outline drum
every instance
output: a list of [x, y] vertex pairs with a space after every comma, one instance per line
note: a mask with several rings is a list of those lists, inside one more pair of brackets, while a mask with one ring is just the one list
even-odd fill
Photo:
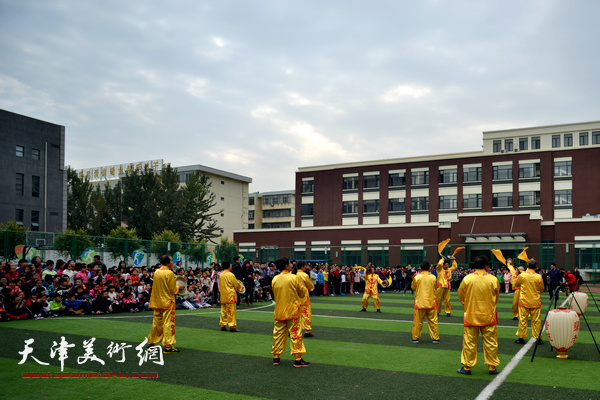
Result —
[[239, 284], [240, 282], [241, 288], [239, 291], [240, 294], [244, 294], [246, 289], [245, 290], [245, 286], [243, 282], [239, 280], [238, 279]]

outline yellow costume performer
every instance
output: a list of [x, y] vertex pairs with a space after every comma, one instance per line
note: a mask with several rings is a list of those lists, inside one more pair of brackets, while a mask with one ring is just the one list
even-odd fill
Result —
[[378, 275], [374, 273], [372, 268], [367, 268], [364, 278], [365, 278], [365, 289], [362, 300], [362, 311], [366, 311], [368, 307], [369, 302], [369, 298], [372, 297], [373, 301], [373, 305], [377, 312], [381, 312], [380, 307], [378, 291], [378, 284], [385, 285]]
[[[312, 328], [312, 314], [311, 307], [310, 296], [307, 296], [305, 300], [300, 307], [301, 321], [301, 325], [305, 332], [305, 337], [313, 337], [313, 333], [310, 333]], [[314, 290], [314, 286], [308, 274], [305, 273], [303, 269], [305, 265], [304, 261], [298, 261], [298, 270], [296, 275], [300, 278], [301, 281], [308, 290], [309, 293]]]
[[287, 258], [277, 259], [275, 265], [281, 273], [272, 280], [272, 289], [274, 296], [275, 303], [274, 317], [273, 344], [271, 352], [274, 356], [273, 365], [279, 365], [280, 361], [280, 355], [284, 353], [287, 342], [287, 337], [289, 333], [291, 344], [291, 353], [295, 358], [294, 367], [304, 367], [311, 364], [302, 360], [302, 356], [306, 351], [303, 343], [301, 326], [300, 321], [300, 306], [308, 295], [308, 291], [298, 276], [290, 273], [291, 269], [291, 264]]
[[443, 257], [438, 263], [436, 268], [437, 272], [437, 288], [435, 293], [437, 302], [437, 314], [441, 314], [442, 301], [444, 304], [445, 313], [450, 317], [452, 310], [450, 299], [450, 284], [452, 272], [458, 267], [455, 259], [451, 258], [453, 267], [447, 268], [445, 259]]
[[[497, 249], [492, 249], [491, 251], [501, 263], [505, 265], [509, 269], [511, 276], [511, 285], [514, 291], [513, 300], [512, 302], [513, 320], [517, 320], [519, 314], [518, 299], [519, 301], [520, 288], [515, 287], [515, 283], [518, 276], [518, 272], [514, 267], [514, 262], [512, 258], [506, 259], [504, 257], [501, 250]], [[522, 273], [522, 267], [519, 267], [521, 271]]]
[[235, 276], [231, 271], [231, 264], [227, 261], [223, 261], [223, 271], [219, 277], [220, 297], [221, 307], [220, 322], [221, 330], [225, 331], [227, 326], [229, 326], [231, 332], [240, 332], [236, 327], [237, 303], [237, 292], [240, 291], [242, 286]]
[[527, 337], [528, 323], [528, 319], [531, 318], [531, 328], [533, 337], [538, 338], [541, 330], [541, 321], [540, 317], [541, 305], [541, 298], [540, 294], [544, 292], [544, 286], [542, 276], [535, 271], [537, 267], [537, 260], [531, 259], [528, 263], [528, 267], [526, 271], [520, 274], [515, 282], [515, 287], [520, 287], [519, 306], [519, 324], [517, 334], [519, 338], [515, 343], [524, 344], [524, 338]]
[[479, 334], [482, 334], [484, 359], [490, 374], [494, 375], [498, 373], [497, 367], [500, 363], [498, 356], [497, 327], [498, 321], [496, 307], [499, 297], [500, 286], [498, 280], [493, 276], [487, 273], [488, 259], [484, 256], [477, 256], [474, 261], [476, 271], [466, 276], [463, 280], [458, 290], [458, 297], [464, 307], [464, 318], [463, 347], [461, 355], [461, 362], [463, 366], [458, 372], [464, 374], [471, 375], [471, 369], [477, 362], [477, 345]]
[[154, 309], [153, 322], [152, 327], [148, 339], [148, 347], [161, 342], [165, 348], [164, 352], [168, 353], [173, 352], [180, 352], [172, 346], [176, 343], [175, 336], [175, 295], [178, 291], [178, 287], [176, 283], [175, 276], [171, 268], [173, 264], [171, 257], [165, 255], [161, 257], [161, 266], [154, 274], [151, 296], [149, 302], [149, 308]]
[[415, 292], [414, 313], [412, 333], [412, 338], [411, 342], [418, 343], [422, 333], [424, 317], [427, 317], [428, 332], [430, 337], [434, 343], [439, 343], [438, 321], [436, 295], [436, 277], [429, 272], [430, 264], [427, 260], [421, 264], [421, 273], [414, 277], [410, 288]]

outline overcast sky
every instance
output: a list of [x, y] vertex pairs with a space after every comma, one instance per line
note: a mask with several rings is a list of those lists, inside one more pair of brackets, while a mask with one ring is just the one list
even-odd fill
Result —
[[285, 0], [263, 1], [166, 1], [0, 0], [0, 108], [66, 126], [66, 163], [76, 169], [160, 158], [174, 166], [201, 164], [253, 178], [250, 191], [293, 190], [296, 169], [303, 166], [481, 150], [482, 131], [600, 120], [599, 0], [484, 1], [363, 1]]

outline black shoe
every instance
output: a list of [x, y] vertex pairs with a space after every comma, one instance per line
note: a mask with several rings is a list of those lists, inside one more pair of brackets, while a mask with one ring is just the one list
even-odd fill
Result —
[[166, 347], [163, 349], [163, 353], [179, 353], [180, 351], [180, 350], [173, 347]]
[[241, 332], [243, 331], [236, 329], [238, 328], [230, 328], [230, 332]]
[[496, 369], [492, 370], [491, 370], [487, 373], [490, 375], [495, 375], [499, 374], [499, 371]]
[[305, 338], [310, 338], [314, 336], [312, 333], [308, 332], [307, 331], [304, 335]]
[[294, 362], [294, 367], [306, 367], [310, 366], [310, 363], [305, 361], [301, 359]]
[[226, 326], [222, 326], [224, 327], [221, 327], [221, 331], [226, 331], [226, 329], [227, 331]]
[[446, 314], [449, 318], [451, 315], [451, 313], [446, 313]]
[[471, 371], [470, 369], [468, 370], [463, 367], [460, 368], [462, 369], [457, 370], [458, 373], [466, 375], [471, 375]]
[[542, 339], [540, 338], [539, 337], [536, 341], [536, 344], [539, 345], [543, 345], [544, 343]]
[[376, 312], [381, 313], [381, 310], [379, 309], [376, 310], [378, 311]]
[[525, 342], [523, 338], [520, 338], [516, 340], [515, 343], [518, 344], [525, 344]]
[[273, 365], [280, 365], [280, 358], [274, 358], [273, 361]]
[[366, 312], [366, 309], [364, 308], [359, 311], [363, 312]]
[[148, 343], [146, 347], [146, 350], [149, 350], [150, 348], [155, 346], [155, 344], [149, 343]]
[[517, 320], [520, 318], [516, 317], [513, 317], [512, 320]]

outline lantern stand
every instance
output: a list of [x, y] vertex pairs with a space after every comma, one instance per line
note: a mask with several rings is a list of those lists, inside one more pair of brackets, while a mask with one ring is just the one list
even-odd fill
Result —
[[586, 281], [583, 281], [585, 284], [592, 298], [593, 299], [598, 311], [600, 312], [600, 308], [598, 306], [598, 304], [597, 304], [592, 292], [589, 287]]
[[[548, 310], [542, 324], [542, 329], [541, 329], [535, 345], [531, 360], [532, 363], [534, 359], [536, 351], [546, 324], [546, 321], [551, 310], [553, 300], [558, 299], [558, 293], [559, 289], [563, 288], [563, 289], [567, 287], [565, 283], [561, 283], [555, 290], [552, 298], [550, 302]], [[597, 350], [600, 355], [600, 348], [599, 348], [592, 331], [586, 319], [585, 314], [581, 314], [583, 317], [585, 322], [592, 337]], [[574, 295], [573, 299], [580, 310], [582, 310], [577, 301]], [[552, 346], [551, 349], [552, 352]]]

